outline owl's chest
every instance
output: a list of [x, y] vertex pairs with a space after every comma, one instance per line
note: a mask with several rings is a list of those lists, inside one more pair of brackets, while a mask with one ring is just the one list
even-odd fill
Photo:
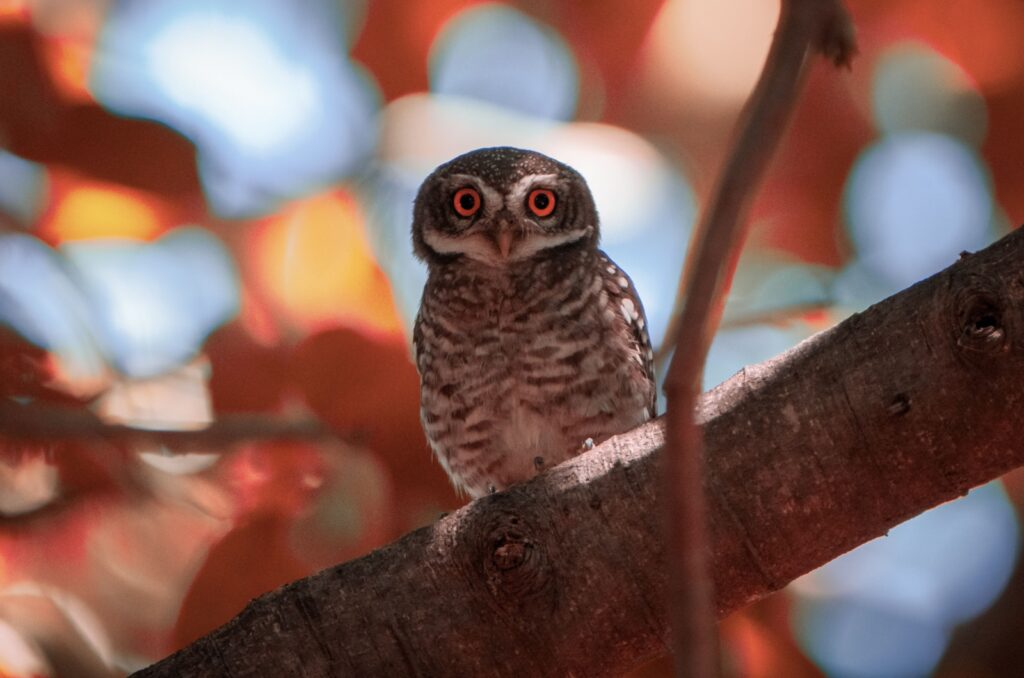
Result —
[[527, 284], [519, 284], [514, 280], [476, 280], [436, 287], [437, 294], [425, 294], [422, 320], [433, 326], [422, 337], [433, 343], [433, 353], [452, 369], [467, 370], [473, 377], [530, 392], [545, 378], [552, 385], [593, 367], [581, 349], [597, 347], [606, 339], [614, 316], [607, 312], [608, 299], [599, 279], [570, 275], [560, 278], [534, 276]]
[[442, 278], [427, 286], [416, 329], [417, 362], [422, 379], [422, 415], [427, 436], [439, 457], [470, 491], [484, 490], [489, 484], [500, 487], [535, 474], [535, 458], [542, 455], [545, 468], [577, 453], [586, 438], [601, 439], [645, 420], [653, 387], [641, 372], [637, 347], [630, 342], [621, 304], [600, 278], [584, 273], [521, 289], [449, 284]]
[[[538, 377], [556, 372], [558, 358], [567, 352], [573, 351], [579, 343], [576, 338], [585, 333], [582, 327], [590, 322], [588, 310], [574, 307], [572, 303], [560, 303], [573, 295], [562, 290], [545, 290], [530, 298], [496, 295], [480, 304], [474, 320], [466, 328], [465, 337], [472, 346], [474, 364], [487, 372], [498, 381], [509, 383], [517, 387], [527, 386]], [[568, 377], [568, 370], [559, 371]]]

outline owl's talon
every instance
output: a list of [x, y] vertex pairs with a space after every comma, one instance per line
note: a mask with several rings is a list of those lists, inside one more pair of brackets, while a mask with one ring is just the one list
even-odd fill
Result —
[[493, 485], [488, 485], [488, 489], [487, 493], [489, 494], [493, 494], [497, 493], [497, 489], [495, 485], [491, 484]]
[[535, 470], [539, 472], [543, 470], [545, 463], [545, 459], [541, 456], [537, 456], [533, 458], [533, 463]]
[[593, 438], [587, 438], [582, 442], [581, 449], [584, 451], [589, 451], [593, 449], [595, 445], [594, 444]]

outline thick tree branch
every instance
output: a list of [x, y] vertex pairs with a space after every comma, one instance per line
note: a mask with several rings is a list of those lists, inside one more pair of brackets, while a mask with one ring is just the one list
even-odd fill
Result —
[[[947, 270], [806, 341], [776, 359], [746, 369], [704, 397], [699, 412], [707, 448], [707, 490], [718, 613], [727, 614], [918, 513], [1024, 464], [1024, 278], [1024, 229]], [[508, 491], [483, 498], [359, 560], [328, 569], [254, 600], [235, 620], [137, 676], [341, 676], [616, 675], [667, 649], [665, 545], [657, 516], [662, 424], [654, 421]]]

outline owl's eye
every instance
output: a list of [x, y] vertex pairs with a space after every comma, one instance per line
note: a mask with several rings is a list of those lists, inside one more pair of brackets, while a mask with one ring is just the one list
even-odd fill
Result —
[[470, 217], [477, 213], [481, 205], [481, 200], [479, 192], [473, 188], [465, 187], [456, 191], [453, 197], [453, 208], [459, 216], [466, 218]]
[[548, 189], [536, 189], [530, 192], [527, 200], [527, 204], [531, 212], [536, 216], [542, 218], [550, 216], [554, 210], [556, 205], [556, 200], [555, 193]]

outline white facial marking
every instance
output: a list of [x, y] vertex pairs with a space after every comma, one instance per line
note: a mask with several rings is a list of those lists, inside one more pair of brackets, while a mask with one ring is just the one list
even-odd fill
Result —
[[577, 241], [589, 235], [593, 231], [591, 226], [584, 228], [556, 234], [548, 235], [537, 233], [530, 233], [515, 243], [510, 260], [519, 260], [527, 258], [543, 250], [548, 249]]
[[457, 236], [447, 235], [435, 230], [424, 230], [423, 236], [425, 243], [436, 252], [442, 254], [462, 254], [480, 262], [496, 266], [502, 265], [503, 261], [498, 254], [492, 241], [481, 233], [475, 233], [464, 236]]
[[628, 288], [629, 284], [627, 278], [623, 277], [625, 276], [620, 276], [617, 281], [620, 287], [624, 289]]
[[[492, 266], [503, 267], [509, 263], [529, 258], [541, 251], [571, 243], [592, 235], [594, 228], [592, 224], [584, 228], [552, 234], [541, 233], [531, 229], [511, 242], [511, 250], [507, 258], [502, 258], [492, 239], [480, 232], [465, 234], [449, 234], [435, 230], [424, 230], [423, 237], [426, 244], [439, 254], [461, 254], [475, 260]], [[506, 208], [519, 218], [529, 222], [537, 219], [525, 207], [526, 198], [530, 190], [537, 187], [551, 187], [558, 181], [558, 174], [530, 174], [519, 179], [505, 196], [473, 175], [456, 174], [449, 177], [449, 185], [453, 187], [471, 186], [479, 190], [482, 200], [480, 214], [473, 218], [477, 220], [490, 219], [502, 208]], [[612, 274], [618, 270], [607, 261], [609, 273]]]
[[456, 174], [450, 177], [449, 181], [452, 187], [471, 186], [476, 188], [480, 191], [482, 199], [482, 211], [484, 215], [492, 214], [501, 208], [503, 202], [501, 193], [481, 181], [472, 175]]
[[[531, 174], [525, 176], [516, 182], [508, 193], [506, 200], [506, 206], [515, 214], [519, 214], [523, 213], [523, 209], [528, 191], [538, 184], [546, 188], [553, 184], [558, 178], [556, 174]], [[531, 216], [527, 212], [527, 216]]]
[[432, 229], [424, 231], [423, 236], [427, 245], [439, 254], [463, 254], [477, 261], [494, 266], [503, 266], [509, 262], [526, 259], [543, 250], [574, 242], [589, 235], [592, 229], [589, 227], [547, 236], [532, 232], [521, 239], [514, 241], [510, 255], [507, 259], [501, 257], [491, 239], [479, 232], [463, 236], [448, 235]]

